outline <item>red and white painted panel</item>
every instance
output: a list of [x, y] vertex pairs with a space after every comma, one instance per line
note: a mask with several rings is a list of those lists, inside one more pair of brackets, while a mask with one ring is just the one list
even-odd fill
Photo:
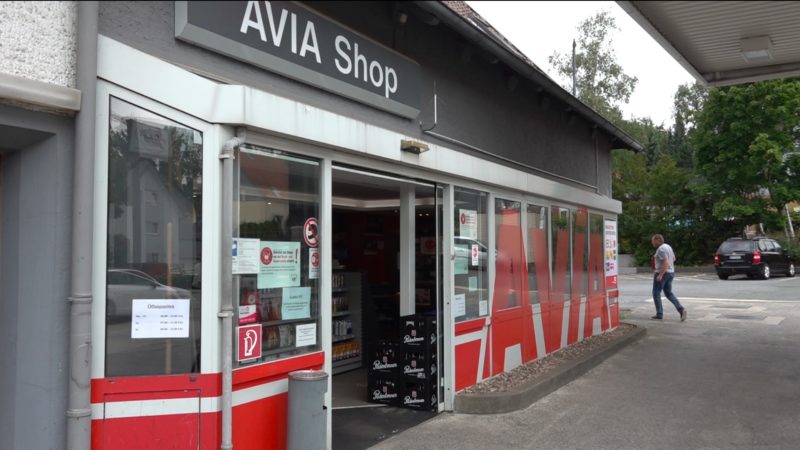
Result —
[[[221, 424], [221, 374], [193, 374], [189, 375], [130, 377], [98, 379], [92, 380], [92, 449], [212, 449], [219, 448]], [[319, 352], [235, 370], [233, 378], [233, 444], [236, 449], [283, 449], [286, 445], [288, 374], [294, 370], [321, 369], [325, 355]]]

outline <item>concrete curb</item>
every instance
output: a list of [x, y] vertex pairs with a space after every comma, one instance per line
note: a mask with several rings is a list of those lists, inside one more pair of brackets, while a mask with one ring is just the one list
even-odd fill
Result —
[[624, 338], [611, 343], [597, 351], [579, 358], [556, 370], [544, 378], [536, 380], [507, 392], [472, 394], [461, 393], [455, 396], [454, 407], [454, 413], [471, 414], [496, 414], [520, 410], [526, 408], [541, 398], [576, 379], [620, 350], [644, 337], [646, 333], [646, 328], [638, 326], [636, 330]]

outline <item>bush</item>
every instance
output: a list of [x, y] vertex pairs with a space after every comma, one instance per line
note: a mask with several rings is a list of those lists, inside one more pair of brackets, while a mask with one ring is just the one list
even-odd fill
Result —
[[795, 239], [791, 239], [783, 237], [776, 237], [775, 240], [779, 242], [782, 247], [788, 252], [791, 257], [795, 259], [795, 261], [800, 261], [800, 240], [796, 237]]

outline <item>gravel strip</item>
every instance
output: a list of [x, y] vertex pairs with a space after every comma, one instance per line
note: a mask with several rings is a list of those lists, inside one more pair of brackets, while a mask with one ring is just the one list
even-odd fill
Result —
[[584, 340], [557, 351], [541, 359], [535, 360], [516, 368], [509, 372], [505, 372], [466, 389], [462, 392], [469, 394], [504, 392], [510, 391], [531, 381], [543, 377], [549, 372], [577, 358], [600, 349], [610, 343], [623, 338], [637, 329], [634, 325], [623, 323], [613, 330]]

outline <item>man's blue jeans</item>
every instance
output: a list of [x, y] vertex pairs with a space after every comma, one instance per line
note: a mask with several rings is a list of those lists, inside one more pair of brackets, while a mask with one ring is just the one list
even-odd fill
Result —
[[653, 284], [653, 297], [656, 309], [656, 316], [660, 318], [663, 317], [663, 308], [661, 298], [661, 294], [662, 290], [669, 301], [675, 306], [680, 314], [684, 309], [677, 298], [672, 291], [672, 282], [675, 274], [667, 272], [663, 276], [661, 282], [656, 281], [658, 273], [654, 273]]

